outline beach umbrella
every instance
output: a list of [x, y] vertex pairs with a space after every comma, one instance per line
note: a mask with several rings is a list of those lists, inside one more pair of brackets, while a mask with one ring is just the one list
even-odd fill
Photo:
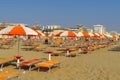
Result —
[[96, 38], [100, 38], [100, 35], [97, 33], [93, 33], [93, 37]]
[[109, 37], [107, 38], [112, 38], [112, 35], [108, 34], [105, 34]]
[[114, 39], [118, 38], [118, 36], [116, 35], [112, 35], [113, 40]]
[[60, 37], [60, 35], [64, 32], [60, 32], [55, 35], [56, 37]]
[[54, 37], [55, 35], [56, 34], [52, 33], [48, 35], [50, 37]]
[[77, 37], [77, 33], [76, 33], [72, 31], [65, 31], [59, 35], [62, 37]]
[[18, 40], [18, 56], [19, 54], [19, 36], [24, 35], [24, 36], [28, 35], [29, 36], [37, 35], [37, 32], [36, 32], [30, 28], [28, 27], [23, 26], [25, 25], [18, 24], [20, 25], [13, 26], [9, 26], [5, 28], [0, 31], [0, 34], [5, 35], [17, 35], [18, 37], [17, 36]]
[[34, 30], [37, 32], [37, 36], [41, 37], [44, 36], [45, 36], [45, 34], [38, 30]]
[[99, 32], [100, 37], [103, 38], [107, 38], [110, 37], [105, 34], [100, 34]]
[[4, 34], [15, 35], [37, 35], [37, 33], [33, 30], [28, 27], [26, 27], [23, 25], [17, 25], [15, 26], [9, 26], [5, 28], [0, 31], [0, 34]]
[[108, 38], [110, 37], [106, 34], [104, 34], [102, 35], [106, 38]]
[[117, 38], [114, 34], [112, 37], [113, 38]]
[[78, 32], [77, 36], [80, 37], [91, 38], [89, 37], [95, 36], [91, 33], [87, 32]]
[[83, 37], [84, 36], [82, 32], [78, 32], [77, 35], [77, 37]]
[[97, 33], [100, 35], [100, 38], [104, 38], [104, 37], [101, 33]]

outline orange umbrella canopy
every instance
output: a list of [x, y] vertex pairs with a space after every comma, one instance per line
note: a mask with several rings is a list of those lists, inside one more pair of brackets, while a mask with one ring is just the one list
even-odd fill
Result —
[[83, 32], [84, 37], [90, 37], [90, 34], [87, 32]]
[[18, 26], [13, 27], [9, 33], [10, 34], [21, 35], [25, 35], [26, 33], [24, 29], [21, 25], [16, 25]]

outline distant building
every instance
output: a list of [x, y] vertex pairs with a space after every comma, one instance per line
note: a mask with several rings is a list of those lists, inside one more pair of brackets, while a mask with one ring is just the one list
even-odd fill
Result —
[[94, 25], [94, 32], [99, 33], [105, 33], [106, 31], [105, 27], [102, 25]]
[[79, 25], [81, 24], [77, 25], [78, 32], [93, 32], [93, 30], [88, 27], [84, 26], [86, 25]]
[[58, 25], [47, 25], [46, 28], [49, 29], [56, 29], [61, 27]]
[[4, 27], [11, 26], [15, 23], [9, 22], [2, 22], [1, 21], [0, 26]]
[[87, 29], [87, 32], [89, 32], [93, 33], [93, 29]]
[[54, 34], [58, 34], [56, 33], [67, 31], [71, 29], [63, 28], [56, 28], [58, 29], [54, 29], [53, 32]]
[[76, 28], [72, 28], [68, 29], [68, 30], [76, 32], [78, 32], [78, 29]]
[[54, 29], [57, 29], [61, 27], [57, 25], [46, 25], [48, 26], [43, 26], [42, 28], [42, 32], [46, 34], [51, 34], [49, 33], [53, 32]]
[[0, 28], [2, 28], [2, 29], [7, 27], [10, 26], [14, 26], [20, 24], [27, 26], [29, 26], [27, 24], [19, 23], [6, 22], [1, 22], [0, 24]]

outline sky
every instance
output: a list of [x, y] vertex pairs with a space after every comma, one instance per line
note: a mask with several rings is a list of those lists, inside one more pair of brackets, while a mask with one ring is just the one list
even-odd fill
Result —
[[91, 28], [93, 28], [93, 25], [99, 24], [105, 26], [107, 31], [115, 31], [120, 32], [120, 0], [0, 0], [0, 22], [9, 22], [18, 23], [22, 23], [30, 25], [38, 24], [45, 25], [59, 25], [63, 27], [73, 27], [77, 25], [77, 24], [81, 24]]

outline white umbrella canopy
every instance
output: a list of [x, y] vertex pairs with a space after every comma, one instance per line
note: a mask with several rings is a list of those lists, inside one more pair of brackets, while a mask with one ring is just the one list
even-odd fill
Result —
[[10, 30], [15, 26], [8, 26], [8, 27], [1, 30], [0, 31], [1, 36], [3, 34], [8, 34], [9, 30]]
[[81, 32], [78, 32], [77, 35], [77, 37], [83, 37], [85, 35]]
[[108, 34], [105, 34], [109, 37], [107, 38], [112, 38], [112, 35]]

